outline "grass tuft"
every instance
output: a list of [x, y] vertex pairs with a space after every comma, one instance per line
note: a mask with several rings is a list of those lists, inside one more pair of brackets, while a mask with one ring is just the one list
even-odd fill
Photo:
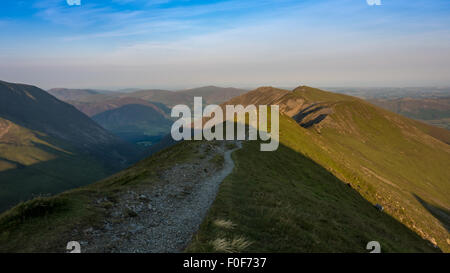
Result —
[[218, 252], [233, 253], [241, 252], [248, 248], [252, 243], [243, 237], [237, 237], [230, 240], [229, 240], [222, 238], [218, 238], [211, 242], [212, 247], [213, 246], [214, 250]]
[[233, 229], [236, 225], [232, 222], [229, 220], [218, 219], [214, 221], [214, 225], [216, 225], [218, 227], [226, 229]]

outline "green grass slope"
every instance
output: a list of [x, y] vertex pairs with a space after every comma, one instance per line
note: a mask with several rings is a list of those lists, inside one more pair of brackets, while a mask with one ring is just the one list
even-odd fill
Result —
[[450, 237], [449, 233], [450, 205], [450, 147], [447, 143], [450, 136], [450, 132], [387, 111], [355, 97], [337, 94], [304, 86], [296, 89], [292, 92], [270, 88], [260, 88], [231, 100], [233, 104], [279, 104], [282, 111], [296, 120], [302, 133], [295, 136], [290, 132], [282, 129], [281, 144], [300, 152], [328, 170], [345, 183], [349, 183], [365, 198], [373, 204], [378, 203], [384, 207], [386, 212], [424, 238], [436, 244], [445, 251], [450, 251]]
[[222, 184], [218, 196], [200, 230], [188, 248], [187, 252], [368, 252], [365, 248], [368, 241], [379, 241], [383, 252], [432, 252], [436, 251], [430, 244], [423, 240], [416, 234], [390, 216], [377, 210], [355, 190], [349, 187], [324, 168], [302, 154], [300, 147], [306, 143], [303, 130], [291, 119], [284, 117], [281, 122], [283, 141], [293, 140], [289, 147], [282, 144], [276, 152], [259, 152], [259, 142], [247, 142], [244, 147], [233, 155], [236, 165], [235, 170]]
[[[420, 123], [384, 110], [358, 99], [344, 98], [332, 101], [324, 97], [320, 99], [330, 105], [331, 113], [325, 120], [306, 131], [310, 138], [310, 142], [320, 149], [309, 148], [309, 152], [316, 161], [330, 170], [341, 179], [354, 185], [369, 202], [382, 204], [387, 212], [425, 238], [438, 245], [446, 251], [450, 251], [448, 222], [450, 203], [450, 171], [448, 167], [450, 163], [450, 146], [443, 141], [449, 137], [450, 133], [441, 129], [437, 135], [435, 130], [430, 130], [430, 126], [425, 126]], [[431, 208], [447, 212], [438, 218]], [[419, 200], [425, 200], [426, 206]], [[308, 152], [305, 145], [305, 153]]]

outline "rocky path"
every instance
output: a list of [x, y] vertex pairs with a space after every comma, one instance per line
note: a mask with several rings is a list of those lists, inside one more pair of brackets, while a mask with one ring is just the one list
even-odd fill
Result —
[[[183, 251], [190, 241], [202, 222], [214, 200], [218, 191], [220, 183], [232, 172], [234, 165], [231, 155], [234, 151], [241, 148], [241, 142], [235, 142], [236, 146], [232, 149], [227, 149], [226, 145], [216, 146], [206, 143], [208, 149], [202, 161], [198, 162], [175, 165], [163, 174], [163, 179], [167, 182], [155, 188], [137, 192], [130, 191], [123, 195], [113, 209], [113, 216], [105, 222], [104, 227], [98, 230], [91, 228], [83, 231], [87, 236], [87, 241], [81, 242], [83, 252], [115, 252], [138, 253], [156, 253], [179, 252]], [[223, 155], [223, 164], [219, 167], [214, 167], [210, 161], [218, 155]]]

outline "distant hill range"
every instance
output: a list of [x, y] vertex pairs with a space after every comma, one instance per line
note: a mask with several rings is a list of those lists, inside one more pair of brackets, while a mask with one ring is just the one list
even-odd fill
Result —
[[443, 128], [450, 129], [450, 87], [406, 87], [402, 88], [384, 87], [353, 87], [341, 88], [335, 87], [327, 89], [337, 92], [362, 98], [376, 105], [393, 112]]
[[450, 96], [446, 97], [436, 98], [411, 98], [409, 97], [393, 99], [371, 99], [367, 101], [372, 103], [388, 110], [414, 119], [421, 120], [430, 124], [448, 129], [450, 130]]
[[0, 81], [0, 147], [0, 211], [22, 200], [26, 200], [36, 194], [51, 194], [90, 183], [126, 167], [140, 158], [141, 153], [137, 147], [122, 140], [107, 131], [71, 105], [61, 101], [37, 87], [23, 84], [16, 84]]
[[89, 89], [51, 89], [47, 92], [71, 104], [84, 113], [91, 117], [100, 125], [121, 138], [130, 142], [140, 144], [147, 146], [152, 145], [161, 140], [162, 137], [170, 132], [170, 128], [173, 121], [170, 116], [170, 108], [178, 104], [185, 104], [192, 107], [194, 96], [201, 96], [205, 104], [220, 104], [234, 97], [247, 92], [247, 90], [234, 88], [226, 88], [211, 86], [202, 87], [178, 91], [172, 91], [156, 89], [144, 90], [140, 90], [133, 92], [108, 92]]
[[206, 104], [219, 104], [224, 102], [232, 98], [247, 92], [249, 91], [244, 89], [231, 88], [227, 88], [212, 86], [206, 86], [204, 87], [183, 90], [179, 91], [172, 91], [153, 89], [155, 90], [141, 90], [136, 92], [125, 94], [119, 95], [122, 97], [132, 97], [154, 102], [158, 102], [162, 103], [168, 107], [172, 107], [178, 104], [186, 104], [190, 106], [193, 104], [193, 96], [201, 96]]
[[64, 101], [69, 100], [78, 100], [84, 97], [86, 97], [91, 95], [102, 94], [98, 91], [89, 89], [74, 89], [58, 88], [54, 88], [47, 91], [47, 92], [59, 99]]

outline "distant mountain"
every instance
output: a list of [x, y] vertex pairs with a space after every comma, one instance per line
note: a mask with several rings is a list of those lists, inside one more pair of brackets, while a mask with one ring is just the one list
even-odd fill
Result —
[[78, 100], [84, 97], [86, 97], [91, 95], [102, 94], [99, 92], [94, 90], [88, 89], [74, 89], [58, 88], [54, 88], [47, 91], [47, 92], [59, 99], [64, 101], [69, 100]]
[[158, 102], [163, 104], [170, 108], [178, 104], [185, 104], [190, 102], [190, 96], [181, 94], [177, 92], [165, 90], [155, 89], [151, 89], [149, 90], [142, 90], [130, 93], [120, 95], [121, 98], [129, 97], [132, 98], [136, 98], [148, 101], [154, 102]]
[[30, 198], [32, 194], [53, 193], [90, 183], [118, 170], [122, 169], [139, 158], [140, 153], [136, 147], [121, 140], [104, 129], [74, 107], [57, 99], [43, 90], [30, 85], [9, 83], [0, 81], [0, 143], [0, 210], [19, 201]]
[[432, 98], [434, 97], [426, 98], [416, 98], [404, 97], [406, 98], [386, 99], [370, 99], [368, 101], [385, 109], [414, 119], [422, 120], [430, 124], [445, 128], [450, 130], [450, 97]]
[[149, 146], [157, 142], [170, 131], [171, 126], [173, 122], [166, 113], [153, 104], [148, 103], [146, 104], [126, 104], [120, 107], [110, 110], [102, 112], [93, 116], [92, 119], [105, 128], [116, 135], [130, 142], [137, 143], [147, 146]]
[[233, 88], [224, 88], [211, 86], [197, 88], [179, 91], [171, 91], [155, 89], [149, 90], [141, 90], [129, 93], [112, 93], [102, 94], [88, 90], [77, 90], [67, 89], [57, 92], [52, 91], [51, 93], [59, 95], [60, 98], [73, 105], [79, 110], [91, 117], [102, 126], [122, 138], [128, 141], [148, 146], [154, 144], [159, 141], [162, 137], [170, 132], [170, 126], [172, 123], [170, 116], [170, 108], [178, 104], [185, 104], [192, 107], [194, 96], [201, 96], [205, 104], [219, 104], [226, 101], [231, 98], [246, 92], [246, 90]]
[[123, 93], [127, 93], [134, 92], [142, 90], [141, 88], [123, 88], [125, 89], [120, 89], [114, 92]]
[[[199, 96], [203, 97], [204, 102], [208, 104], [220, 104], [232, 98], [247, 92], [249, 90], [234, 88], [225, 88], [213, 86], [206, 86], [197, 88], [178, 91], [171, 91], [158, 89], [140, 90], [132, 91], [135, 89], [125, 89], [120, 92], [108, 92], [99, 90], [85, 89], [71, 89], [57, 88], [48, 90], [49, 93], [62, 100], [70, 103], [82, 109], [88, 107], [91, 109], [84, 111], [89, 115], [97, 114], [105, 110], [105, 104], [112, 104], [117, 103], [121, 105], [125, 105], [127, 99], [130, 103], [141, 104], [143, 100], [154, 104], [159, 103], [164, 105], [170, 108], [178, 104], [193, 105], [193, 96]], [[119, 101], [123, 98], [123, 104]], [[99, 108], [94, 110], [94, 108]]]
[[435, 98], [444, 98], [450, 96], [450, 87], [330, 87], [326, 89], [331, 91], [354, 96], [368, 100], [373, 99], [387, 99], [389, 100], [405, 98], [416, 98], [420, 99]]
[[89, 116], [104, 128], [108, 130], [123, 139], [130, 142], [146, 146], [153, 144], [161, 139], [161, 137], [169, 132], [172, 121], [170, 117], [170, 109], [162, 103], [152, 102], [137, 98], [127, 97], [120, 98], [118, 97], [105, 97], [99, 100], [97, 95], [93, 101], [66, 101], [81, 111]]
[[172, 107], [178, 104], [184, 104], [192, 106], [194, 96], [203, 96], [203, 101], [207, 104], [219, 104], [228, 100], [236, 96], [247, 92], [247, 90], [232, 88], [226, 88], [211, 86], [204, 87], [190, 89], [178, 91], [156, 90], [142, 90], [135, 92], [121, 95], [121, 97], [131, 97], [138, 98], [149, 101], [154, 102], [159, 102], [164, 104], [168, 107]]
[[166, 116], [170, 115], [170, 109], [161, 103], [153, 102], [137, 98], [129, 97], [118, 98], [114, 97], [104, 97], [103, 99], [99, 99], [91, 101], [81, 101], [71, 100], [65, 101], [75, 106], [79, 110], [87, 115], [91, 117], [107, 111], [113, 110], [122, 107], [126, 105], [141, 105], [146, 106], [153, 109], [162, 115]]
[[232, 98], [248, 92], [249, 91], [244, 89], [230, 88], [225, 88], [213, 86], [206, 86], [204, 87], [196, 88], [185, 90], [180, 91], [176, 92], [190, 97], [201, 96], [207, 104], [219, 104], [227, 101]]

